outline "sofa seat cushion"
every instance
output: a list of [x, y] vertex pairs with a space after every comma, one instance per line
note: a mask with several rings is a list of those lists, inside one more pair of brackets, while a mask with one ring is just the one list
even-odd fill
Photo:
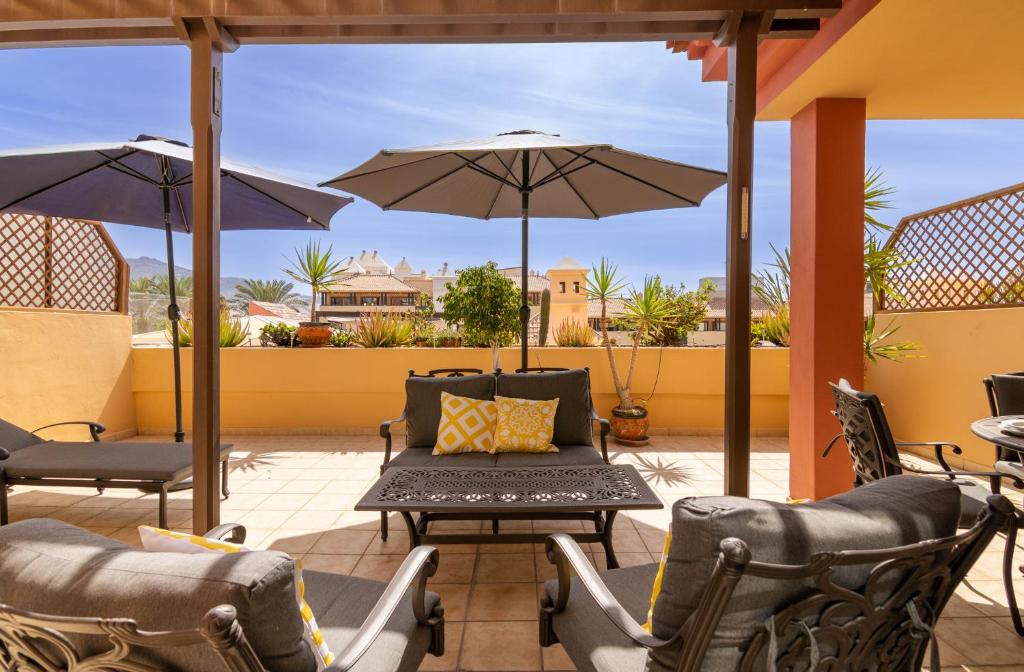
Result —
[[495, 377], [489, 373], [456, 377], [431, 377], [411, 376], [406, 379], [406, 447], [434, 447], [437, 442], [437, 433], [441, 417], [441, 392], [447, 392], [452, 395], [474, 399], [494, 400], [495, 390]]
[[[875, 481], [850, 491], [815, 503], [795, 505], [733, 497], [702, 497], [681, 499], [673, 506], [672, 537], [661, 588], [653, 610], [653, 635], [665, 639], [674, 636], [695, 611], [719, 555], [721, 540], [733, 536], [746, 542], [755, 561], [796, 565], [806, 564], [813, 554], [831, 551], [882, 549], [955, 534], [960, 515], [960, 490], [949, 481], [913, 476], [894, 476]], [[703, 670], [737, 670], [743, 645], [762, 628], [767, 618], [813, 585], [813, 580], [785, 581], [748, 576], [741, 577], [712, 638]], [[872, 567], [861, 565], [840, 567], [833, 573], [837, 585], [855, 589], [861, 587]]]
[[579, 444], [590, 444], [593, 440], [591, 413], [592, 404], [589, 377], [589, 372], [585, 369], [539, 373], [503, 374], [497, 376], [497, 388], [496, 395], [500, 396], [536, 400], [559, 400], [555, 418], [552, 442], [557, 446]]
[[[10, 478], [64, 478], [122, 480], [178, 481], [188, 476], [192, 470], [192, 447], [190, 443], [110, 442], [59, 442], [53, 441], [31, 446], [16, 452], [0, 464]], [[221, 459], [228, 457], [231, 445], [221, 447]]]
[[[387, 584], [360, 578], [308, 570], [304, 574], [307, 602], [317, 615], [320, 628], [330, 649], [337, 656], [343, 652], [385, 590]], [[430, 646], [431, 629], [418, 624], [413, 613], [411, 593], [407, 593], [382, 633], [363, 657], [358, 661], [353, 670], [361, 672], [398, 670], [411, 672], [417, 669]], [[426, 596], [427, 614], [439, 603], [439, 596], [429, 591]]]
[[[316, 669], [312, 650], [306, 641], [296, 602], [295, 567], [293, 560], [281, 552], [259, 551], [226, 555], [145, 552], [56, 520], [35, 519], [0, 527], [0, 602], [25, 610], [54, 615], [135, 619], [141, 628], [150, 631], [196, 629], [208, 609], [225, 604], [235, 606], [245, 635], [265, 667], [273, 672], [311, 672]], [[145, 661], [159, 669], [214, 670], [224, 667], [215, 652], [206, 645], [146, 650]], [[91, 655], [110, 647], [108, 643], [95, 638], [75, 636], [72, 640], [80, 654]]]
[[559, 453], [502, 453], [497, 455], [496, 466], [513, 468], [524, 467], [569, 466], [599, 465], [604, 463], [600, 453], [591, 445], [568, 445], [559, 447]]
[[987, 504], [987, 498], [992, 494], [990, 490], [978, 482], [965, 479], [957, 479], [953, 482], [959, 487], [961, 498], [961, 510], [959, 522], [959, 527], [964, 528], [972, 527]]
[[[611, 623], [575, 576], [572, 580], [569, 600], [565, 610], [554, 617], [554, 630], [579, 672], [642, 672], [648, 659], [646, 649], [636, 645]], [[601, 572], [601, 577], [607, 587], [629, 614], [640, 624], [646, 620], [651, 589], [658, 567], [655, 563]], [[545, 583], [545, 593], [553, 603], [557, 598], [558, 582], [553, 580]]]
[[0, 419], [0, 447], [12, 453], [23, 448], [45, 442], [44, 439], [15, 425]]
[[391, 467], [421, 467], [425, 466], [446, 467], [456, 466], [463, 467], [486, 467], [495, 466], [498, 456], [490, 453], [464, 453], [449, 455], [432, 455], [432, 448], [418, 447], [411, 447], [405, 449], [393, 456], [386, 466]]

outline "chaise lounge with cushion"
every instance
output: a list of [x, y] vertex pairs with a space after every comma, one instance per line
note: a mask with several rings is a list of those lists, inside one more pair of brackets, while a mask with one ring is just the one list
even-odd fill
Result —
[[675, 502], [670, 536], [663, 562], [597, 573], [580, 547], [565, 534], [552, 535], [546, 543], [547, 556], [558, 568], [558, 580], [546, 583], [540, 611], [540, 636], [543, 647], [560, 642], [580, 672], [679, 672], [753, 670], [919, 670], [931, 648], [931, 669], [940, 669], [933, 628], [952, 593], [993, 537], [1014, 516], [1012, 504], [1002, 495], [992, 495], [974, 526], [955, 537], [960, 516], [960, 492], [954, 484], [936, 479], [896, 475], [812, 504], [793, 505], [734, 497], [692, 497]]
[[[527, 467], [599, 465], [608, 463], [607, 439], [610, 429], [608, 421], [597, 416], [591, 397], [589, 369], [542, 369], [520, 370], [515, 373], [483, 373], [476, 369], [440, 369], [419, 375], [410, 370], [406, 383], [406, 405], [400, 418], [380, 424], [380, 434], [385, 440], [385, 453], [381, 474], [391, 467]], [[537, 400], [559, 399], [555, 415], [552, 442], [558, 449], [558, 453], [490, 453], [474, 452], [451, 455], [433, 455], [441, 416], [441, 396], [443, 392], [472, 399], [493, 400], [498, 396]], [[403, 422], [406, 428], [405, 449], [392, 456], [392, 427]], [[382, 538], [388, 538], [387, 514], [381, 516]], [[599, 448], [595, 447], [593, 425], [596, 421], [600, 425]]]
[[[167, 492], [190, 488], [193, 460], [191, 443], [103, 441], [100, 436], [106, 428], [97, 422], [81, 421], [57, 423], [30, 432], [0, 419], [0, 526], [8, 523], [8, 488], [19, 485], [31, 485], [96, 488], [101, 492], [106, 488], [134, 488], [159, 494], [159, 527], [167, 527]], [[91, 441], [48, 441], [35, 432], [62, 425], [88, 425]], [[223, 497], [228, 498], [228, 462], [232, 445], [221, 445], [220, 458], [222, 467], [221, 486]]]
[[[317, 672], [317, 658], [298, 606], [296, 562], [282, 552], [188, 553], [142, 551], [56, 520], [32, 519], [0, 527], [0, 668], [7, 670], [74, 670], [201, 672], [228, 670], [235, 672]], [[432, 547], [421, 547], [408, 555], [389, 584], [348, 576], [307, 570], [303, 572], [304, 595], [334, 660], [325, 668], [330, 672], [349, 670], [389, 672], [417, 670], [426, 654], [444, 654], [444, 619], [438, 596], [425, 590], [427, 578], [435, 573], [439, 554]], [[207, 534], [207, 538], [244, 542], [244, 527], [225, 524]]]

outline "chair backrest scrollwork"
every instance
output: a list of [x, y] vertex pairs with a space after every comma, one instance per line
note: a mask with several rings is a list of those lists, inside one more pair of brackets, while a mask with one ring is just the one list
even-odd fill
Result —
[[857, 485], [902, 473], [899, 461], [899, 455], [880, 401], [876, 395], [855, 390], [845, 386], [830, 384], [835, 404], [834, 414], [838, 420], [853, 462]]
[[[234, 608], [226, 605], [210, 609], [196, 630], [149, 632], [140, 629], [136, 621], [124, 618], [91, 618], [44, 615], [25, 611], [0, 603], [0, 670], [101, 670], [105, 672], [164, 672], [169, 668], [163, 664], [157, 666], [143, 661], [159, 659], [158, 650], [198, 645], [210, 647], [229, 672], [266, 672], [242, 631]], [[100, 650], [85, 652], [75, 643], [84, 637], [92, 641], [105, 641], [104, 645], [89, 645]]]

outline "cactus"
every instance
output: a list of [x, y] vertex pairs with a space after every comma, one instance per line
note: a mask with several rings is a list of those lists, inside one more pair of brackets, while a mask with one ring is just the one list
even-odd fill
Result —
[[551, 296], [549, 288], [542, 291], [540, 302], [540, 321], [538, 335], [538, 345], [542, 347], [546, 345], [548, 333], [550, 316]]

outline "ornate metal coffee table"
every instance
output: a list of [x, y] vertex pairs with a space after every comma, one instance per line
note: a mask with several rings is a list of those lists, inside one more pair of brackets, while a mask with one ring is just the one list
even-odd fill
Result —
[[[519, 533], [499, 534], [499, 520], [589, 520], [594, 526], [594, 532], [572, 533], [572, 538], [581, 543], [600, 542], [606, 550], [608, 568], [618, 567], [612, 544], [612, 527], [618, 511], [632, 509], [660, 509], [664, 506], [633, 466], [625, 465], [590, 465], [577, 467], [565, 466], [509, 468], [493, 467], [395, 467], [388, 469], [354, 507], [359, 511], [400, 512], [408, 527], [411, 548], [421, 544], [524, 543], [542, 543], [548, 535], [543, 533]], [[428, 523], [439, 520], [492, 520], [492, 533], [440, 534], [428, 531]]]

